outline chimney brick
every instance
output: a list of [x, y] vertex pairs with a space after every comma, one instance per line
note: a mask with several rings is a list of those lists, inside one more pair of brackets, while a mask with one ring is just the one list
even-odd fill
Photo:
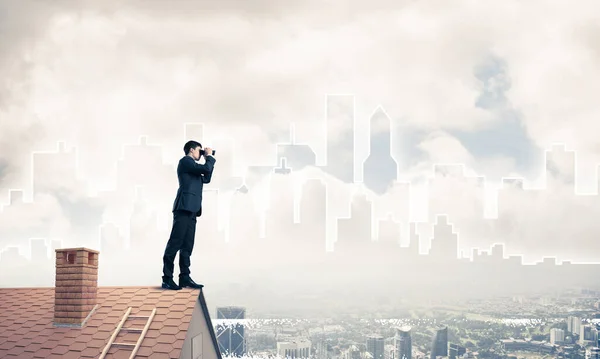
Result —
[[81, 325], [97, 303], [97, 294], [98, 260], [99, 252], [85, 248], [70, 248], [68, 249], [56, 249], [56, 270], [55, 293], [54, 324], [60, 324]]

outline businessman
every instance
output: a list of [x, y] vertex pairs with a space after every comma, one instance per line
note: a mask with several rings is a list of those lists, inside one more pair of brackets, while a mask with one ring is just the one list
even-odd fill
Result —
[[[162, 289], [179, 290], [184, 287], [197, 288], [203, 288], [202, 284], [195, 283], [190, 276], [190, 259], [193, 249], [197, 219], [202, 213], [202, 197], [203, 185], [210, 182], [212, 175], [215, 161], [212, 149], [207, 147], [203, 150], [202, 145], [195, 141], [188, 141], [183, 148], [185, 155], [178, 163], [177, 172], [179, 186], [173, 207], [173, 227], [163, 257], [163, 266]], [[178, 284], [173, 280], [174, 272], [174, 260], [179, 250], [179, 263], [180, 271]], [[205, 164], [197, 163], [201, 156], [205, 156]]]

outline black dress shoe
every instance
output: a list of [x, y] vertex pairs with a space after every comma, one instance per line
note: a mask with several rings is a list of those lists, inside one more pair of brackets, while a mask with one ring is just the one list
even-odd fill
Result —
[[169, 279], [167, 280], [163, 280], [162, 284], [162, 288], [164, 289], [175, 290], [180, 290], [183, 288], [176, 284], [173, 279]]
[[187, 287], [196, 289], [200, 289], [204, 287], [202, 286], [204, 285], [195, 283], [191, 278], [187, 277], [188, 278], [180, 278], [179, 282], [179, 286], [182, 288]]

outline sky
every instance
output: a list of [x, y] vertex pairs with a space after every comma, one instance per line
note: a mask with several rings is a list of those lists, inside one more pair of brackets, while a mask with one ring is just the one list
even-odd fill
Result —
[[[597, 141], [600, 83], [600, 12], [596, 1], [463, 1], [306, 1], [276, 5], [268, 1], [113, 1], [1, 1], [0, 5], [0, 185], [5, 199], [9, 188], [27, 188], [31, 175], [30, 152], [54, 150], [59, 139], [78, 149], [80, 175], [98, 189], [111, 186], [114, 166], [126, 143], [136, 143], [142, 134], [163, 147], [165, 163], [175, 164], [180, 154], [182, 125], [186, 122], [204, 122], [209, 141], [227, 137], [234, 141], [235, 171], [242, 174], [245, 165], [273, 165], [274, 145], [287, 140], [291, 121], [295, 124], [296, 141], [311, 145], [321, 166], [325, 164], [326, 95], [334, 94], [355, 95], [356, 113], [355, 154], [359, 165], [369, 156], [369, 119], [381, 105], [392, 125], [392, 152], [402, 179], [415, 181], [415, 191], [424, 195], [412, 201], [425, 201], [424, 190], [417, 185], [439, 163], [462, 163], [469, 174], [483, 176], [492, 190], [503, 176], [525, 176], [528, 187], [543, 187], [544, 150], [558, 142], [577, 152], [576, 182], [579, 193], [597, 193], [596, 165], [600, 162], [600, 147]], [[507, 194], [505, 211], [489, 208], [488, 213], [504, 213], [498, 227], [501, 238], [488, 238], [475, 205], [447, 182], [435, 194], [440, 210], [454, 215], [462, 228], [470, 228], [474, 236], [486, 237], [484, 247], [495, 241], [506, 241], [511, 252], [530, 256], [555, 255], [592, 262], [600, 246], [596, 244], [598, 200], [571, 196], [569, 184], [559, 179], [550, 195]], [[47, 204], [36, 206], [44, 219], [56, 212], [56, 223], [74, 221], [68, 210], [56, 211], [61, 201], [47, 197]], [[77, 188], [73, 202], [92, 202]], [[328, 189], [349, 187], [328, 177]], [[495, 207], [494, 194], [489, 191], [487, 207]], [[574, 172], [565, 166], [558, 166], [557, 173]], [[421, 212], [428, 206], [412, 203]], [[477, 246], [476, 237], [466, 243]], [[12, 216], [9, 224], [19, 227]], [[164, 189], [172, 197], [174, 188]], [[340, 130], [350, 124], [338, 123]]]

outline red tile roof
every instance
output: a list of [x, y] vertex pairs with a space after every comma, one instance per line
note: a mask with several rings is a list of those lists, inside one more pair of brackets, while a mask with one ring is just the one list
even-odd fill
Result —
[[[216, 339], [202, 290], [184, 289], [180, 291], [173, 291], [149, 287], [98, 287], [98, 306], [82, 328], [58, 327], [53, 325], [54, 305], [54, 288], [0, 288], [0, 358], [98, 358], [129, 307], [132, 308], [130, 315], [149, 316], [155, 307], [156, 313], [142, 342], [136, 358], [179, 358], [195, 306], [199, 304], [206, 319], [213, 345], [217, 348], [217, 357], [221, 359]], [[140, 336], [140, 332], [131, 332], [121, 331], [114, 341], [118, 343], [135, 343]], [[129, 358], [133, 349], [112, 347], [105, 358]], [[143, 328], [148, 320], [130, 318], [124, 323], [123, 328]]]

